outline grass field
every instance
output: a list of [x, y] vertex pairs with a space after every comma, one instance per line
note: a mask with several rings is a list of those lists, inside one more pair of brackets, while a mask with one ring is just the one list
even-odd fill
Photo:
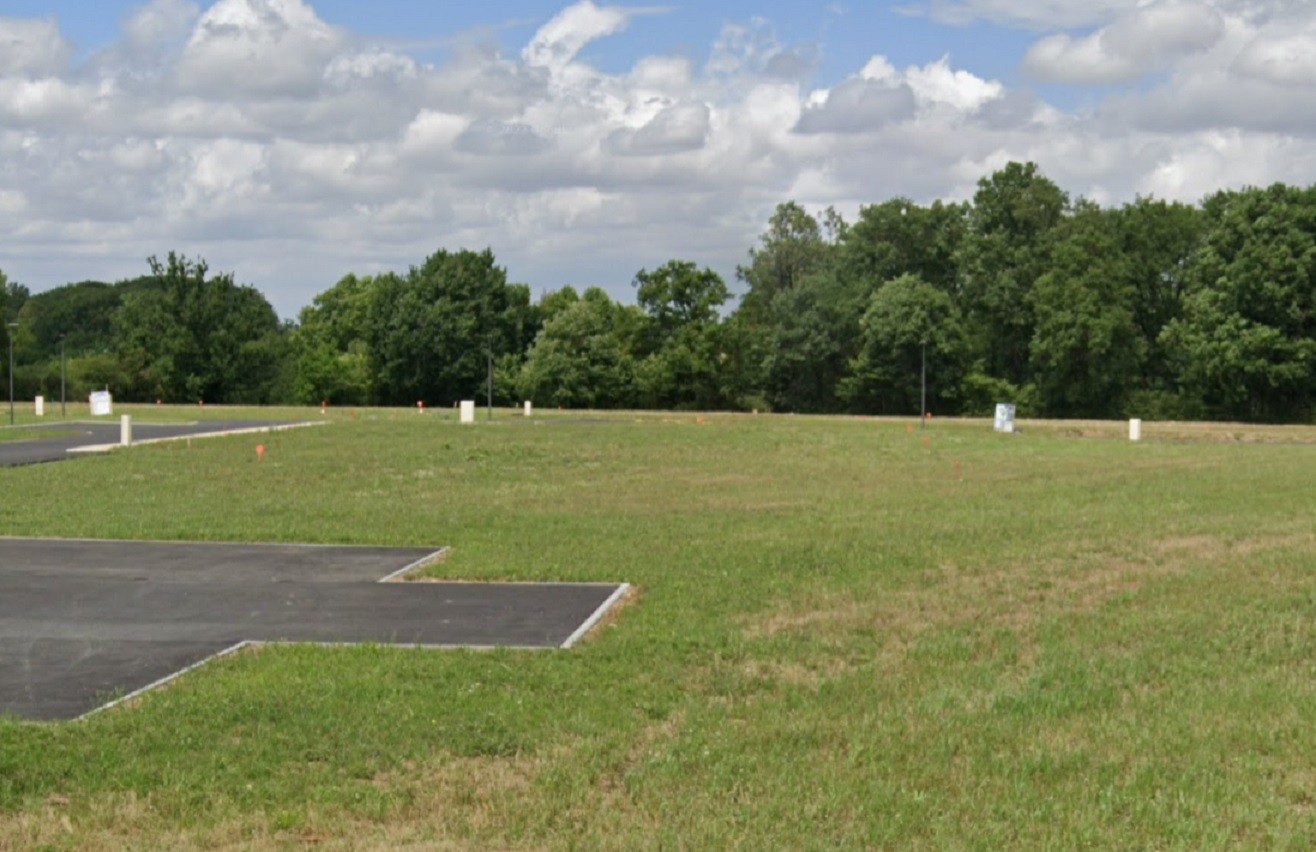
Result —
[[[1311, 848], [1316, 832], [1316, 428], [1146, 424], [1142, 444], [1121, 440], [1121, 424], [1024, 422], [1019, 436], [996, 436], [984, 422], [934, 421], [924, 432], [898, 421], [772, 416], [551, 414], [462, 428], [450, 413], [330, 411], [330, 428], [152, 446], [79, 461], [0, 470], [0, 533], [22, 535], [453, 546], [444, 576], [485, 579], [631, 581], [639, 592], [599, 633], [571, 652], [441, 653], [379, 648], [271, 647], [222, 659], [131, 706], [59, 726], [0, 720], [0, 848], [245, 847], [958, 848]], [[205, 416], [321, 417], [319, 411], [207, 410]], [[145, 410], [141, 417], [193, 417], [196, 410]]]

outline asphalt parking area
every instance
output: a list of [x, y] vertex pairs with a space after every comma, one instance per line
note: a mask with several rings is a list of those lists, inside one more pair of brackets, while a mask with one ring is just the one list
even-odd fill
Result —
[[443, 554], [437, 549], [246, 544], [211, 544], [0, 538], [0, 713], [35, 720], [73, 719], [172, 678], [179, 672], [244, 644], [272, 642], [374, 643], [440, 647], [569, 648], [623, 595], [625, 584], [395, 582]]
[[[120, 422], [52, 421], [46, 425], [18, 427], [18, 431], [29, 430], [40, 433], [58, 433], [56, 437], [0, 442], [0, 467], [57, 461], [76, 457], [77, 453], [96, 447], [110, 448], [118, 445], [120, 438]], [[186, 423], [163, 424], [134, 422], [132, 428], [134, 444], [195, 437], [199, 438], [227, 434], [271, 431], [317, 424], [251, 420], [211, 420]]]

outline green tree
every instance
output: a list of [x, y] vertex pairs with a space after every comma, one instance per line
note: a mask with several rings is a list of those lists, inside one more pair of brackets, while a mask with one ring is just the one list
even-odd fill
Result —
[[868, 292], [865, 282], [842, 278], [831, 270], [811, 276], [774, 300], [771, 317], [765, 333], [765, 355], [762, 362], [763, 392], [770, 406], [778, 411], [821, 412], [840, 410], [842, 404], [837, 385], [848, 372], [850, 359], [857, 353], [861, 334], [860, 321], [867, 304]]
[[672, 260], [651, 272], [643, 269], [636, 274], [634, 282], [637, 289], [637, 300], [640, 306], [653, 320], [655, 332], [662, 338], [689, 326], [702, 326], [717, 322], [719, 308], [730, 296], [727, 286], [718, 274], [708, 269], [700, 269], [691, 261]]
[[639, 366], [638, 376], [642, 404], [655, 408], [721, 408], [729, 404], [723, 395], [728, 383], [723, 372], [731, 357], [723, 351], [718, 309], [729, 297], [729, 291], [721, 276], [709, 269], [699, 269], [693, 262], [673, 260], [653, 271], [640, 270], [635, 277], [638, 303], [649, 318], [647, 356]]
[[1051, 231], [1062, 221], [1068, 205], [1067, 195], [1041, 174], [1036, 165], [1013, 162], [980, 181], [968, 214], [967, 230], [960, 249], [961, 307], [969, 321], [974, 350], [984, 374], [1021, 386], [1029, 380], [1030, 345], [1034, 326], [1031, 297], [1035, 282], [1046, 270]]
[[947, 292], [907, 273], [883, 284], [872, 296], [861, 322], [861, 348], [850, 364], [849, 375], [839, 383], [840, 396], [855, 410], [883, 414], [917, 414], [921, 406], [923, 365], [927, 365], [928, 410], [955, 413], [957, 390], [962, 378], [965, 352], [964, 333], [959, 313]]
[[948, 293], [955, 293], [958, 285], [958, 252], [965, 232], [967, 205], [935, 202], [929, 207], [922, 207], [903, 197], [862, 207], [858, 219], [846, 231], [839, 245], [839, 265], [843, 275], [868, 282], [869, 293], [875, 290], [885, 282], [909, 273]]
[[375, 278], [348, 274], [332, 287], [316, 296], [311, 305], [301, 310], [299, 326], [293, 334], [293, 348], [297, 364], [293, 393], [298, 402], [313, 405], [325, 401], [335, 405], [365, 405], [372, 399], [372, 374], [369, 353], [371, 300], [374, 296]]
[[27, 299], [18, 320], [32, 331], [32, 356], [41, 359], [58, 358], [62, 340], [68, 356], [112, 351], [114, 346], [113, 319], [122, 302], [123, 290], [113, 285], [91, 280], [54, 288]]
[[[723, 325], [720, 357], [725, 355], [724, 396], [737, 407], [775, 407], [793, 410], [816, 410], [829, 404], [821, 400], [834, 398], [833, 388], [822, 389], [811, 369], [811, 358], [831, 348], [815, 322], [821, 317], [817, 311], [801, 317], [798, 312], [800, 304], [815, 305], [817, 292], [810, 280], [834, 272], [838, 243], [846, 236], [848, 225], [832, 208], [824, 212], [821, 222], [792, 200], [777, 207], [757, 245], [749, 251], [750, 263], [737, 269], [737, 277], [748, 286], [739, 305]], [[814, 343], [807, 351], [781, 349]]]
[[1186, 204], [1141, 197], [1119, 209], [1122, 240], [1118, 251], [1123, 255], [1134, 296], [1131, 307], [1145, 353], [1142, 368], [1141, 390], [1149, 393], [1164, 394], [1173, 387], [1169, 362], [1160, 341], [1160, 335], [1168, 324], [1182, 315], [1191, 262], [1203, 239], [1205, 220], [1199, 207]]
[[588, 288], [583, 296], [572, 301], [560, 299], [531, 347], [520, 371], [516, 386], [522, 396], [543, 405], [571, 408], [614, 408], [633, 407], [639, 401], [636, 380], [637, 350], [647, 320], [636, 307], [617, 305], [599, 288]]
[[811, 275], [820, 271], [827, 265], [834, 240], [844, 229], [844, 222], [829, 211], [827, 234], [821, 224], [798, 203], [789, 201], [778, 205], [768, 224], [768, 229], [759, 239], [759, 244], [749, 251], [750, 263], [737, 268], [737, 278], [746, 283], [748, 288], [741, 301], [740, 311], [748, 318], [758, 321], [765, 319], [773, 300], [781, 293], [789, 292]]
[[411, 404], [421, 399], [428, 404], [448, 405], [462, 399], [479, 398], [485, 384], [488, 353], [499, 359], [506, 354], [521, 355], [538, 330], [526, 285], [508, 285], [504, 269], [497, 266], [491, 249], [480, 252], [440, 250], [403, 276], [385, 275], [376, 278], [369, 316], [369, 344], [377, 401], [389, 404]]
[[148, 259], [153, 277], [159, 282], [159, 290], [139, 290], [126, 296], [114, 319], [116, 350], [132, 378], [130, 387], [116, 390], [129, 398], [180, 401], [199, 400], [218, 403], [267, 402], [280, 373], [282, 353], [278, 316], [260, 293], [250, 286], [237, 286], [229, 273], [208, 278], [207, 263], [170, 252], [165, 262]]
[[1181, 388], [1215, 417], [1275, 421], [1309, 417], [1316, 388], [1316, 233], [1316, 188], [1298, 189], [1278, 184], [1268, 187], [1216, 193], [1205, 201], [1206, 238], [1189, 271], [1189, 283], [1182, 316], [1169, 322], [1161, 337]]
[[545, 325], [556, 315], [579, 301], [581, 297], [573, 287], [566, 286], [558, 290], [546, 293], [542, 296], [538, 305], [538, 311], [541, 323]]
[[0, 318], [3, 318], [5, 325], [17, 321], [20, 313], [26, 302], [30, 297], [30, 292], [27, 287], [9, 280], [0, 269]]
[[1130, 270], [1130, 257], [1121, 250], [1121, 220], [1118, 211], [1106, 211], [1089, 202], [1079, 202], [1073, 215], [1055, 229], [1047, 270], [1035, 282], [1031, 299], [1035, 324], [1030, 346], [1032, 372], [1044, 413], [1055, 416], [1112, 417], [1123, 414], [1127, 397], [1138, 385], [1147, 347], [1134, 318], [1137, 295]]

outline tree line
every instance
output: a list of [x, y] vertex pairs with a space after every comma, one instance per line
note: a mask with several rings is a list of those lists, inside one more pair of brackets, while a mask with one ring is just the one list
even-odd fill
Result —
[[618, 302], [601, 289], [566, 287], [533, 300], [528, 285], [510, 282], [491, 251], [439, 251], [405, 272], [343, 277], [285, 324], [259, 292], [180, 254], [148, 260], [149, 274], [119, 283], [81, 282], [34, 295], [0, 275], [0, 312], [14, 323], [20, 397], [57, 391], [63, 354], [72, 397], [107, 385], [120, 399], [171, 402], [440, 405], [482, 396], [488, 362], [494, 362], [496, 403], [529, 399], [553, 407], [761, 410], [917, 414], [924, 368], [932, 413], [986, 415], [999, 400], [1015, 402], [1021, 413], [1057, 417], [1123, 417], [1310, 421], [1316, 382], [1316, 191], [1282, 185], [1215, 192], [1196, 206], [1142, 197], [1114, 208], [1071, 197], [1030, 163], [1011, 163], [981, 180], [971, 202], [920, 205], [902, 197], [862, 207], [852, 223], [830, 209], [817, 217], [792, 201], [780, 204], [737, 274], [740, 302], [719, 274], [679, 258], [634, 275], [635, 304]]

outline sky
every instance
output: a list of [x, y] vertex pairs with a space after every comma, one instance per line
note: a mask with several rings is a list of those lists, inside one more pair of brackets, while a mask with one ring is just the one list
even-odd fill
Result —
[[1214, 190], [1281, 181], [1307, 187], [1316, 171], [1316, 3], [1294, 0], [902, 0], [890, 3], [763, 0], [637, 5], [531, 0], [452, 4], [421, 0], [148, 0], [0, 0], [0, 271], [35, 292], [84, 279], [113, 281], [146, 273], [148, 257], [180, 251], [261, 290], [287, 319], [347, 273], [403, 272], [439, 249], [491, 248], [512, 281], [530, 284], [534, 296], [565, 286], [599, 286], [632, 303], [634, 273], [679, 257], [716, 270], [739, 292], [735, 276], [778, 203], [792, 199], [817, 212], [831, 205], [852, 221], [861, 206], [903, 196], [918, 202], [971, 199], [978, 180], [1012, 160], [1031, 161], [1069, 193], [1112, 206], [1146, 195], [1195, 203]]

